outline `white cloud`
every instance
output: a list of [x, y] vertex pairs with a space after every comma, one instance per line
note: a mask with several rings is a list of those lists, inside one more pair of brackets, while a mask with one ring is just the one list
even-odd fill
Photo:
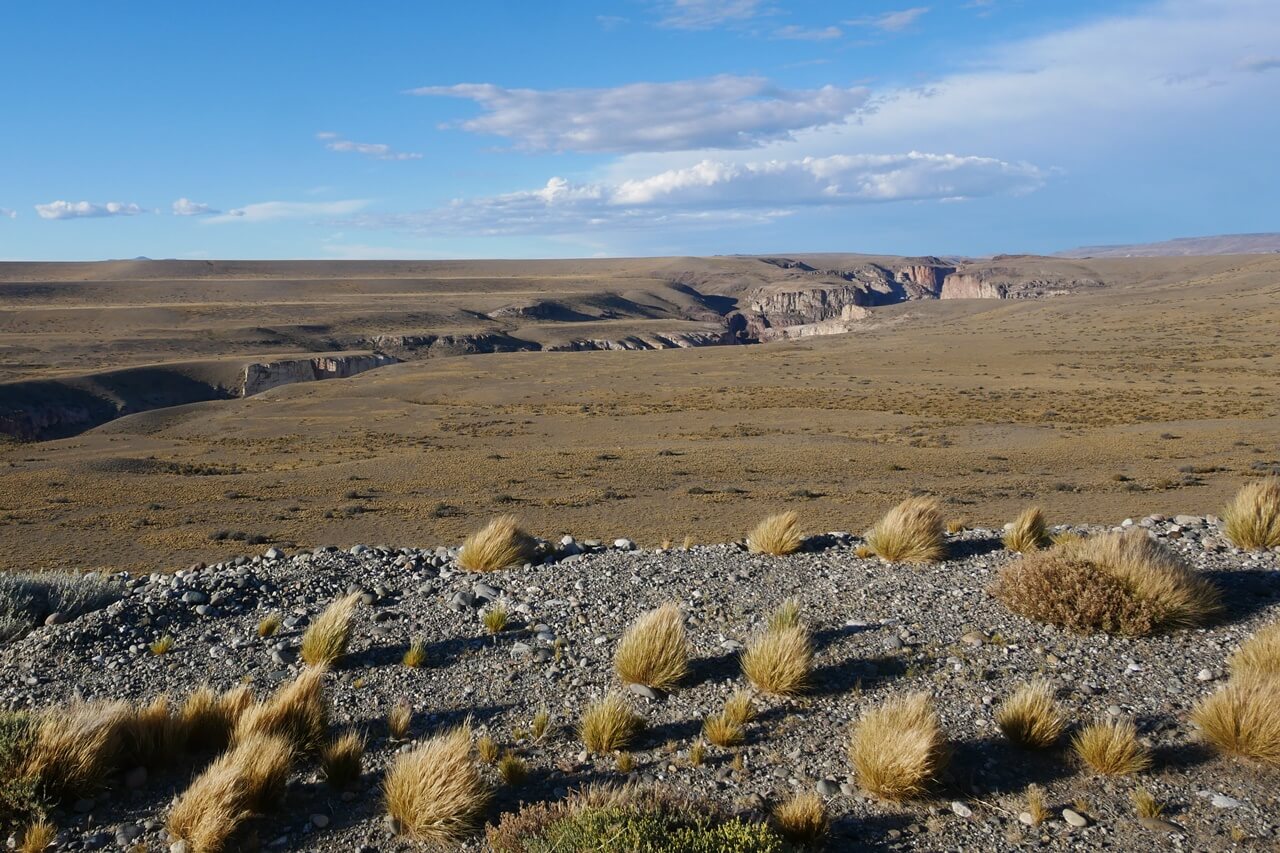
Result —
[[991, 158], [914, 152], [892, 155], [844, 155], [796, 160], [741, 163], [710, 160], [644, 177], [615, 183], [573, 183], [557, 176], [538, 189], [457, 201], [439, 208], [417, 212], [357, 217], [352, 224], [375, 228], [394, 227], [425, 233], [485, 236], [520, 234], [560, 234], [583, 230], [621, 230], [701, 224], [760, 223], [788, 215], [803, 207], [855, 205], [910, 200], [953, 200], [1034, 190], [1044, 181], [1044, 172], [1030, 164], [1005, 162]]
[[172, 214], [178, 216], [197, 216], [215, 214], [220, 212], [206, 204], [195, 202], [185, 197], [182, 197], [172, 203]]
[[808, 28], [796, 25], [787, 25], [774, 31], [772, 37], [776, 39], [812, 41], [822, 41], [842, 38], [843, 31], [834, 25], [822, 28]]
[[489, 83], [423, 87], [410, 91], [414, 95], [459, 97], [473, 100], [486, 111], [481, 116], [461, 122], [462, 129], [518, 139], [525, 148], [593, 152], [672, 151], [702, 148], [739, 149], [756, 147], [768, 141], [791, 138], [795, 131], [843, 122], [856, 113], [868, 100], [866, 88], [841, 88], [829, 85], [819, 89], [791, 90], [775, 86], [763, 78], [723, 75], [705, 79], [662, 83], [635, 83], [614, 88], [541, 90], [504, 88]]
[[364, 143], [343, 139], [338, 134], [331, 132], [321, 132], [316, 134], [317, 139], [325, 141], [325, 146], [328, 150], [341, 153], [356, 153], [386, 161], [405, 161], [422, 159], [423, 155], [419, 153], [394, 151], [389, 145], [381, 143]]
[[845, 23], [851, 26], [868, 26], [891, 32], [897, 32], [908, 28], [929, 11], [929, 7], [915, 7], [901, 10], [887, 12], [879, 15], [846, 21]]
[[657, 4], [661, 17], [658, 25], [668, 28], [690, 30], [701, 30], [748, 21], [767, 12], [763, 0], [662, 0]]
[[118, 216], [132, 216], [146, 212], [136, 204], [130, 203], [109, 202], [101, 204], [86, 201], [74, 202], [57, 200], [46, 204], [36, 204], [35, 208], [40, 218], [51, 220], [57, 220], [77, 218], [92, 218]]
[[606, 31], [613, 31], [629, 23], [629, 19], [625, 17], [614, 15], [597, 15], [596, 20], [599, 26]]
[[0, 217], [12, 219], [17, 219], [17, 211], [12, 209], [6, 208], [0, 208]]
[[209, 218], [204, 221], [214, 223], [237, 222], [259, 222], [288, 219], [345, 215], [357, 212], [367, 206], [370, 201], [362, 199], [354, 199], [328, 202], [301, 202], [271, 201], [246, 205]]
[[1280, 56], [1249, 56], [1238, 61], [1235, 66], [1237, 70], [1258, 73], [1275, 69], [1280, 69]]

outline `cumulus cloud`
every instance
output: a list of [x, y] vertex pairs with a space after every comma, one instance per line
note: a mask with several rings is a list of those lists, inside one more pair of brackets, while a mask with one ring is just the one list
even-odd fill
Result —
[[914, 152], [888, 155], [842, 155], [786, 161], [735, 163], [708, 159], [683, 168], [614, 183], [574, 183], [558, 176], [536, 189], [473, 199], [462, 199], [440, 208], [410, 213], [359, 217], [352, 223], [368, 227], [393, 227], [434, 234], [445, 233], [484, 236], [519, 234], [554, 234], [585, 230], [621, 230], [703, 223], [762, 222], [790, 214], [804, 207], [855, 205], [911, 200], [951, 200], [1035, 190], [1046, 175], [1032, 164], [1004, 162], [993, 158]]
[[63, 200], [57, 200], [46, 204], [36, 204], [35, 208], [40, 218], [51, 220], [57, 220], [79, 218], [93, 218], [117, 216], [132, 216], [146, 212], [140, 207], [132, 203], [108, 202], [101, 204], [86, 201], [70, 202]]
[[821, 41], [837, 39], [842, 37], [843, 33], [840, 28], [833, 26], [818, 28], [809, 28], [796, 25], [787, 25], [774, 31], [772, 37], [777, 39], [811, 41]]
[[657, 4], [660, 16], [659, 25], [667, 28], [689, 30], [703, 30], [748, 21], [766, 12], [764, 0], [663, 0]]
[[897, 32], [908, 28], [929, 11], [929, 7], [914, 7], [901, 10], [887, 12], [879, 15], [851, 20], [844, 22], [851, 26], [868, 26], [890, 32]]
[[1280, 56], [1252, 56], [1243, 58], [1236, 63], [1237, 70], [1258, 73], [1280, 68]]
[[331, 151], [342, 153], [356, 153], [386, 161], [405, 161], [422, 159], [423, 155], [419, 153], [394, 151], [389, 145], [381, 143], [362, 143], [341, 138], [338, 134], [331, 132], [321, 132], [316, 135], [318, 139], [324, 141], [326, 148]]
[[473, 100], [485, 110], [483, 115], [459, 123], [465, 130], [517, 139], [525, 149], [594, 152], [675, 151], [702, 148], [739, 149], [755, 147], [769, 141], [792, 138], [795, 131], [845, 122], [867, 103], [868, 91], [863, 87], [843, 88], [829, 85], [818, 89], [796, 90], [781, 88], [762, 78], [722, 75], [706, 79], [660, 83], [636, 83], [613, 88], [543, 90], [506, 88], [491, 84], [465, 84], [422, 87], [409, 92], [416, 95], [457, 97]]
[[172, 214], [178, 216], [196, 216], [216, 214], [220, 212], [206, 204], [195, 202], [185, 197], [182, 197], [172, 203]]
[[17, 211], [12, 209], [0, 207], [0, 218], [17, 219]]
[[237, 222], [255, 222], [345, 215], [357, 212], [369, 204], [368, 200], [359, 199], [325, 202], [305, 202], [271, 201], [246, 205], [209, 218], [205, 221], [214, 223]]

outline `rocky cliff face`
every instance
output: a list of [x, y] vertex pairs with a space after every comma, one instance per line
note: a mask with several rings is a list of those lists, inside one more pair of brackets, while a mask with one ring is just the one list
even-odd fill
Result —
[[397, 358], [379, 353], [362, 355], [324, 356], [259, 363], [250, 363], [244, 367], [241, 396], [251, 396], [282, 385], [335, 378], [346, 378], [366, 371], [398, 362]]
[[960, 270], [947, 275], [942, 284], [939, 299], [972, 298], [1031, 299], [1067, 295], [1083, 290], [1104, 286], [1103, 282], [1097, 278], [1036, 275], [1029, 275], [1024, 272], [996, 267], [982, 270]]
[[380, 352], [393, 355], [402, 360], [486, 353], [529, 351], [540, 349], [536, 343], [519, 339], [503, 332], [453, 335], [422, 334], [418, 335], [380, 335], [369, 341], [372, 347]]
[[678, 333], [631, 335], [616, 339], [581, 339], [558, 344], [551, 344], [544, 347], [544, 351], [598, 351], [621, 350], [650, 350], [729, 345], [739, 343], [738, 339], [729, 331], [719, 333], [711, 332], [684, 332]]

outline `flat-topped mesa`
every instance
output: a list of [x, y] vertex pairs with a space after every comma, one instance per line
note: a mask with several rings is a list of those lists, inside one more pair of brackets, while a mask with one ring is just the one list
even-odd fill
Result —
[[251, 363], [244, 366], [241, 396], [251, 396], [281, 385], [335, 378], [346, 378], [369, 370], [399, 362], [392, 356], [380, 353], [365, 354], [334, 355]]
[[979, 270], [960, 270], [947, 275], [941, 286], [939, 299], [995, 298], [1000, 299], [1032, 299], [1068, 295], [1080, 290], [1102, 287], [1105, 283], [1095, 278], [1031, 277], [1010, 270], [995, 267]]

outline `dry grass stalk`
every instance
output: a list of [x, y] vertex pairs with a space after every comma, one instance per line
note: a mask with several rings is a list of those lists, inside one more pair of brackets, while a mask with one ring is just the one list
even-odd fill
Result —
[[1148, 750], [1138, 741], [1136, 728], [1131, 721], [1113, 718], [1088, 725], [1072, 738], [1072, 747], [1081, 760], [1097, 773], [1104, 775], [1131, 775], [1145, 770], [1151, 766], [1151, 757]]
[[324, 666], [312, 666], [307, 668], [293, 681], [281, 687], [266, 701], [252, 705], [242, 713], [235, 727], [233, 742], [238, 743], [256, 734], [277, 735], [286, 738], [299, 752], [310, 753], [319, 749], [326, 739], [329, 714], [329, 707], [324, 688], [327, 670]]
[[1280, 677], [1273, 675], [1246, 674], [1233, 677], [1224, 687], [1198, 702], [1190, 718], [1200, 729], [1204, 738], [1222, 751], [1274, 768], [1280, 768]]
[[349, 730], [325, 744], [320, 753], [320, 764], [326, 780], [332, 787], [341, 789], [350, 786], [360, 779], [362, 768], [362, 761], [366, 746], [366, 738], [354, 730]]
[[176, 643], [175, 639], [171, 635], [165, 634], [149, 644], [149, 649], [153, 654], [158, 656], [166, 654], [173, 649]]
[[875, 554], [885, 560], [894, 562], [925, 563], [941, 560], [945, 555], [944, 523], [938, 501], [928, 497], [914, 497], [905, 500], [888, 512], [865, 536], [866, 543]]
[[122, 701], [105, 702], [77, 702], [41, 713], [37, 723], [34, 738], [19, 776], [39, 781], [45, 791], [56, 798], [83, 795], [100, 786], [108, 773], [118, 766], [123, 755], [125, 726], [132, 712], [130, 706]]
[[1243, 678], [1251, 676], [1280, 678], [1280, 622], [1276, 622], [1262, 628], [1252, 637], [1241, 645], [1240, 649], [1228, 660], [1232, 677]]
[[953, 535], [964, 532], [967, 528], [967, 522], [963, 519], [953, 519], [946, 522], [946, 533]]
[[199, 775], [178, 799], [170, 812], [166, 825], [171, 837], [186, 841], [193, 853], [217, 853], [227, 848], [227, 843], [244, 822], [254, 814], [264, 811], [283, 796], [293, 756], [292, 747], [286, 739], [274, 735], [254, 734], [217, 758]]
[[530, 726], [530, 730], [532, 735], [535, 740], [542, 740], [548, 731], [551, 720], [551, 716], [548, 708], [542, 707], [537, 711], [532, 719]]
[[262, 619], [257, 626], [257, 635], [261, 638], [267, 638], [275, 635], [283, 624], [283, 620], [280, 614], [276, 613], [272, 613]]
[[707, 717], [704, 721], [702, 731], [707, 740], [716, 745], [725, 748], [735, 746], [743, 742], [745, 733], [742, 725], [725, 713]]
[[524, 564], [531, 558], [534, 550], [534, 541], [520, 527], [517, 519], [509, 514], [492, 519], [484, 528], [466, 537], [458, 557], [458, 565], [469, 571], [483, 572], [496, 571]]
[[42, 853], [53, 845], [57, 836], [57, 827], [44, 817], [29, 824], [23, 833], [21, 844], [18, 848], [18, 853]]
[[189, 739], [181, 716], [174, 714], [167, 696], [163, 695], [157, 697], [148, 705], [133, 709], [124, 719], [121, 730], [123, 759], [126, 764], [154, 769], [172, 762], [186, 747]]
[[1004, 566], [991, 592], [1017, 614], [1079, 632], [1099, 631], [1135, 636], [1205, 624], [1221, 611], [1219, 590], [1195, 573], [1176, 554], [1152, 540], [1142, 530], [1079, 540], [1027, 555]]
[[477, 755], [484, 764], [491, 765], [496, 764], [500, 754], [500, 750], [496, 741], [489, 734], [484, 734], [477, 739], [476, 744]]
[[656, 609], [644, 613], [629, 626], [619, 642], [614, 657], [615, 669], [624, 683], [642, 684], [657, 690], [668, 691], [674, 689], [689, 672], [689, 645], [684, 626], [684, 619], [677, 605], [669, 602]]
[[756, 710], [753, 697], [748, 690], [738, 690], [727, 699], [725, 703], [723, 713], [725, 717], [735, 722], [740, 726], [744, 726], [754, 720], [756, 716]]
[[223, 750], [229, 743], [233, 730], [241, 715], [253, 701], [252, 692], [245, 686], [241, 685], [220, 695], [207, 686], [200, 687], [188, 696], [178, 714], [179, 723], [186, 736], [188, 750]]
[[1280, 477], [1270, 476], [1243, 486], [1223, 513], [1224, 533], [1233, 544], [1246, 549], [1265, 549], [1280, 546]]
[[634, 769], [634, 757], [631, 752], [622, 751], [617, 753], [615, 760], [615, 766], [618, 771], [624, 773], [631, 773]]
[[1132, 797], [1136, 812], [1140, 818], [1153, 819], [1158, 819], [1163, 815], [1165, 808], [1146, 788], [1138, 788], [1133, 792]]
[[767, 694], [786, 696], [798, 694], [807, 688], [812, 667], [813, 653], [810, 635], [805, 626], [798, 624], [790, 627], [765, 631], [751, 639], [741, 655], [741, 665], [744, 674], [757, 689]]
[[476, 832], [491, 795], [471, 757], [471, 729], [468, 723], [429, 739], [410, 750], [397, 755], [386, 775], [383, 788], [386, 807], [400, 833], [415, 841], [439, 845], [454, 843]]
[[1027, 748], [1047, 748], [1057, 742], [1065, 727], [1066, 721], [1054, 698], [1052, 688], [1046, 682], [1034, 682], [1019, 688], [1001, 705], [996, 715], [996, 723], [1003, 733], [1017, 745]]
[[587, 706], [579, 723], [579, 735], [588, 750], [598, 754], [602, 754], [626, 748], [644, 724], [642, 719], [632, 711], [623, 698], [616, 694], [611, 694]]
[[396, 740], [404, 740], [409, 733], [412, 721], [412, 708], [407, 699], [401, 697], [388, 712], [387, 719], [388, 731], [391, 737]]
[[926, 693], [914, 693], [902, 697], [892, 698], [862, 714], [854, 728], [849, 747], [849, 757], [861, 787], [869, 793], [884, 800], [897, 801], [921, 795], [943, 768], [950, 754], [938, 718]]
[[419, 639], [414, 639], [410, 644], [402, 659], [403, 665], [408, 668], [420, 668], [426, 665], [428, 659], [425, 640]]
[[689, 754], [689, 762], [690, 766], [697, 767], [703, 765], [705, 758], [705, 743], [699, 739], [690, 747]]
[[1017, 517], [1012, 526], [1004, 535], [1003, 542], [1006, 549], [1022, 554], [1047, 548], [1052, 544], [1052, 539], [1048, 531], [1042, 509], [1038, 507], [1033, 507], [1026, 510]]
[[330, 666], [346, 653], [351, 633], [351, 618], [361, 599], [361, 594], [356, 592], [332, 602], [305, 631], [300, 648], [300, 654], [304, 662], [312, 666]]
[[497, 762], [496, 767], [499, 776], [507, 786], [517, 786], [524, 782], [528, 774], [528, 767], [524, 760], [508, 749]]
[[815, 846], [829, 834], [830, 824], [822, 798], [814, 792], [797, 792], [774, 808], [773, 813], [774, 823], [779, 833], [793, 843], [809, 846]]
[[783, 556], [795, 553], [803, 547], [805, 539], [799, 527], [799, 515], [793, 510], [767, 517], [750, 532], [747, 539], [748, 550], [753, 553]]
[[1039, 785], [1033, 784], [1027, 787], [1026, 796], [1026, 811], [1030, 818], [1032, 826], [1040, 826], [1049, 816], [1044, 790]]

